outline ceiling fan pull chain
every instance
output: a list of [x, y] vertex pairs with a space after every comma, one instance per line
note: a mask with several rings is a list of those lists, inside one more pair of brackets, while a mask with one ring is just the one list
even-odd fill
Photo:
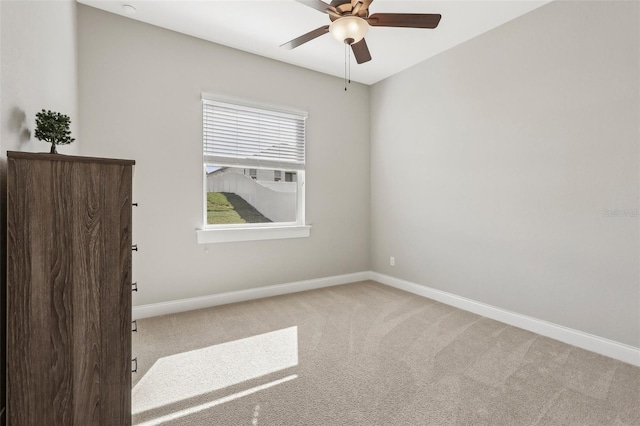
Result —
[[344, 56], [345, 60], [345, 78], [344, 76], [345, 89], [343, 90], [347, 91], [347, 55], [348, 47], [349, 47], [346, 43], [344, 44], [345, 48], [345, 52]]
[[351, 81], [350, 77], [351, 67], [351, 59], [350, 61], [351, 53], [351, 45], [348, 45], [347, 49], [348, 51], [348, 82], [350, 85]]

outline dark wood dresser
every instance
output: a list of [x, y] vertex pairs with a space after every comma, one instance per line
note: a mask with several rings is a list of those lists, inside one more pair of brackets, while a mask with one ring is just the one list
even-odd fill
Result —
[[95, 425], [126, 426], [131, 424], [131, 395], [132, 179], [134, 161], [34, 153], [8, 152], [7, 201], [7, 426]]

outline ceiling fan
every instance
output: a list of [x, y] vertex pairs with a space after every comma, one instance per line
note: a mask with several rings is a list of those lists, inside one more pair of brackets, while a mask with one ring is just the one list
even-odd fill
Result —
[[437, 27], [441, 18], [440, 14], [381, 13], [369, 15], [369, 7], [373, 0], [334, 0], [329, 4], [319, 0], [295, 0], [301, 3], [329, 15], [332, 24], [323, 26], [294, 39], [280, 46], [287, 49], [293, 49], [320, 36], [330, 32], [338, 40], [350, 45], [358, 64], [362, 64], [371, 60], [371, 56], [364, 37], [370, 26], [391, 27], [422, 28], [432, 29]]

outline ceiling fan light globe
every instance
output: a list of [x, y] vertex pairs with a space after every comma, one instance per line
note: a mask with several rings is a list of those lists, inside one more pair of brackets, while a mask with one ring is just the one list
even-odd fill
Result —
[[349, 40], [349, 44], [356, 43], [363, 39], [369, 28], [369, 24], [362, 18], [355, 16], [344, 16], [332, 22], [329, 29], [334, 38], [341, 42]]

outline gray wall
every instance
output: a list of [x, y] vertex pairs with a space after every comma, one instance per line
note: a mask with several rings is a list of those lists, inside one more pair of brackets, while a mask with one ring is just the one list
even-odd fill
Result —
[[[639, 206], [639, 6], [637, 2], [554, 2], [373, 86], [371, 94], [372, 264], [375, 271], [638, 347], [640, 343], [639, 226], [635, 212]], [[631, 216], [607, 217], [606, 210], [630, 210]], [[389, 256], [396, 256], [396, 267], [389, 266]]]
[[[370, 269], [369, 256], [369, 88], [355, 83], [345, 94], [342, 80], [232, 49], [104, 12], [79, 4], [79, 86], [84, 154], [135, 159], [134, 198], [140, 205], [134, 212], [134, 240], [141, 250], [134, 254], [134, 277], [141, 289], [133, 301], [138, 305], [362, 271]], [[200, 96], [202, 92], [213, 92], [308, 111], [306, 199], [307, 222], [313, 225], [310, 238], [198, 245], [195, 230], [202, 225], [202, 148]]]
[[[35, 127], [35, 114], [43, 108], [65, 113], [72, 118], [72, 135], [78, 139], [77, 88], [76, 68], [77, 64], [76, 37], [76, 1], [15, 1], [1, 0], [0, 5], [0, 286], [0, 318], [5, 318], [6, 262], [6, 150], [31, 151], [49, 151], [50, 145], [36, 140], [32, 135]], [[60, 147], [58, 151], [62, 153], [77, 153], [80, 141]], [[4, 365], [5, 334], [3, 325], [0, 335], [0, 365]], [[4, 367], [0, 379], [0, 406], [4, 408]]]
[[2, 34], [1, 43], [1, 86], [2, 100], [0, 106], [0, 126], [1, 155], [4, 160], [7, 150], [47, 152], [50, 148], [50, 144], [39, 141], [33, 136], [35, 125], [35, 114], [42, 109], [49, 109], [69, 115], [72, 121], [71, 130], [76, 140], [73, 144], [59, 147], [59, 153], [72, 154], [78, 152], [80, 141], [78, 130], [77, 61], [76, 36], [76, 2], [71, 0], [49, 1], [24, 1], [3, 0], [1, 4], [2, 12], [1, 30]]

